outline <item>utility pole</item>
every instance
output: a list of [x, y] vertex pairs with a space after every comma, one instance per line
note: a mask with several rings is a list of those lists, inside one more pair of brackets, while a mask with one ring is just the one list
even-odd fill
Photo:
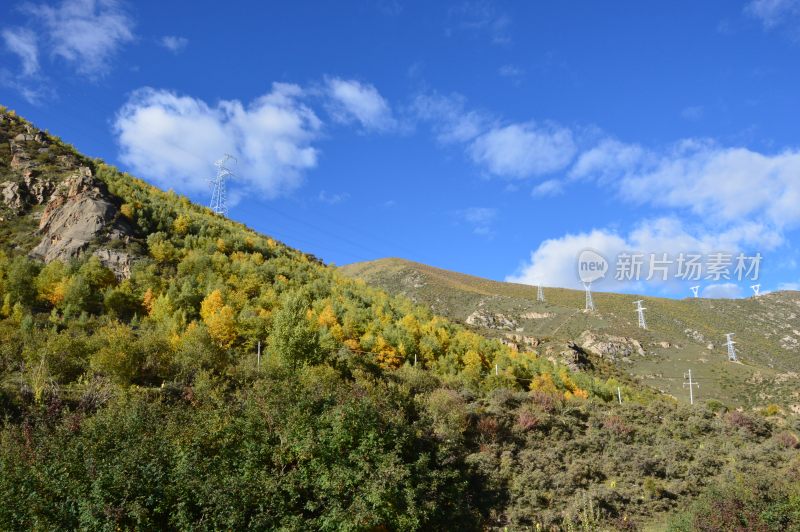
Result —
[[236, 158], [226, 153], [222, 158], [214, 163], [217, 168], [217, 174], [215, 178], [211, 179], [212, 191], [212, 195], [210, 205], [211, 210], [215, 213], [226, 216], [228, 212], [226, 202], [226, 180], [234, 175], [226, 165], [229, 160], [236, 162]]
[[259, 339], [257, 346], [257, 369], [260, 369], [261, 355], [261, 342]]
[[496, 376], [499, 375], [499, 368], [497, 363], [495, 366], [495, 374]]
[[622, 404], [621, 390], [619, 386], [617, 388], [617, 392], [619, 404]]
[[585, 293], [585, 311], [594, 311], [595, 309], [591, 292], [591, 283], [584, 283]]
[[636, 310], [638, 314], [638, 326], [643, 329], [647, 329], [647, 328], [644, 316], [644, 310], [646, 310], [642, 305], [642, 299], [634, 302], [637, 306]]
[[687, 371], [689, 372], [684, 374], [684, 379], [688, 379], [687, 382], [682, 383], [684, 388], [688, 386], [690, 394], [690, 404], [693, 405], [694, 399], [693, 387], [696, 386], [699, 388], [700, 384], [692, 380], [692, 374], [691, 369]]
[[732, 338], [734, 335], [734, 333], [726, 333], [726, 340], [727, 352], [729, 361], [733, 361], [735, 362], [738, 360], [734, 345], [735, 343]]

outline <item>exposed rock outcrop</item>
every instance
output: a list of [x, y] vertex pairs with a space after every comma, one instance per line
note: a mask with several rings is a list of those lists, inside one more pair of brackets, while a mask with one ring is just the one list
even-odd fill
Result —
[[55, 188], [52, 182], [46, 179], [40, 179], [35, 177], [29, 173], [26, 173], [22, 182], [8, 181], [0, 183], [0, 198], [5, 206], [19, 214], [24, 211], [31, 205], [39, 205], [45, 203]]
[[133, 258], [129, 253], [122, 251], [110, 249], [98, 249], [93, 254], [98, 257], [101, 263], [113, 272], [118, 280], [126, 279], [130, 278]]
[[[583, 371], [592, 369], [594, 366], [586, 351], [580, 346], [573, 342], [568, 342], [565, 344], [560, 344], [560, 346], [547, 346], [546, 358], [554, 363], [563, 365], [574, 371]], [[557, 350], [562, 346], [561, 350]]]
[[[82, 166], [76, 174], [66, 179], [53, 194], [48, 203], [41, 219], [39, 229], [43, 236], [41, 242], [32, 250], [31, 255], [47, 262], [55, 260], [67, 261], [82, 254], [92, 241], [104, 242], [112, 240], [125, 239], [132, 234], [131, 228], [120, 219], [117, 208], [103, 183], [93, 178], [89, 168]], [[123, 253], [105, 249], [105, 259], [108, 265], [116, 265], [117, 271], [130, 273], [130, 258], [122, 258]]]
[[474, 326], [479, 326], [493, 329], [504, 330], [515, 330], [517, 327], [517, 322], [513, 319], [501, 313], [492, 313], [488, 311], [479, 309], [468, 316], [465, 320], [467, 324]]
[[541, 319], [548, 319], [554, 317], [556, 313], [548, 312], [538, 312], [533, 311], [520, 314], [520, 319], [530, 319], [534, 320]]
[[500, 341], [517, 351], [521, 351], [532, 350], [539, 346], [541, 342], [538, 338], [519, 334], [506, 333], [504, 338]]
[[21, 190], [20, 184], [16, 182], [10, 182], [6, 182], [0, 183], [0, 197], [5, 205], [8, 208], [16, 212], [21, 212], [25, 205], [25, 199], [24, 194]]
[[610, 335], [602, 337], [589, 331], [584, 331], [578, 339], [578, 343], [581, 348], [603, 358], [614, 361], [619, 358], [626, 358], [632, 355], [645, 355], [644, 349], [638, 341], [632, 338]]

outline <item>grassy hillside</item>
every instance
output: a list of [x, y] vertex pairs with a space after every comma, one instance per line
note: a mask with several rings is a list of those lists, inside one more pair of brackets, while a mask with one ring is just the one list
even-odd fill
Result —
[[[779, 412], [741, 413], [714, 404], [687, 407], [603, 370], [574, 371], [529, 349], [514, 349], [499, 339], [482, 336], [407, 299], [347, 277], [319, 260], [83, 155], [4, 109], [0, 111], [0, 175], [2, 231], [0, 242], [0, 530], [105, 529], [352, 529], [356, 530], [533, 529], [636, 529], [654, 522], [689, 527], [718, 499], [709, 489], [742, 478], [791, 478], [798, 468], [796, 420]], [[798, 525], [796, 502], [781, 482], [766, 493], [758, 483], [735, 484], [770, 512], [767, 521], [731, 509], [725, 516], [759, 526], [762, 521], [789, 527]], [[786, 499], [788, 507], [778, 514], [771, 505]], [[696, 500], [697, 511], [674, 516]]]
[[[536, 302], [536, 287], [492, 281], [398, 259], [385, 259], [345, 266], [343, 272], [430, 307], [434, 311], [463, 324], [474, 311], [503, 315], [515, 322], [512, 327], [496, 328], [479, 325], [473, 328], [484, 334], [500, 338], [521, 335], [532, 336], [543, 345], [537, 349], [543, 352], [569, 341], [580, 342], [584, 331], [636, 339], [644, 349], [645, 356], [619, 357], [618, 364], [642, 382], [688, 401], [683, 375], [690, 368], [700, 384], [698, 397], [718, 400], [732, 406], [756, 407], [776, 403], [788, 410], [800, 411], [800, 374], [797, 370], [800, 359], [800, 292], [776, 292], [753, 298], [733, 300], [691, 299], [678, 300], [608, 293], [594, 293], [595, 312], [583, 313], [584, 295], [583, 291], [545, 288], [545, 303]], [[727, 332], [734, 332], [740, 363], [728, 363], [724, 341]], [[647, 330], [638, 328], [634, 302], [645, 298]]]

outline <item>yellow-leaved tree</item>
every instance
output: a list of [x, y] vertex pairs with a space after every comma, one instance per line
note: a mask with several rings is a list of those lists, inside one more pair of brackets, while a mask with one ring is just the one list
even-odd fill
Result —
[[233, 308], [225, 304], [221, 291], [217, 289], [213, 291], [202, 301], [200, 312], [201, 317], [208, 330], [210, 336], [220, 347], [227, 348], [231, 347], [235, 341], [237, 336], [235, 313]]
[[63, 301], [66, 289], [67, 275], [67, 269], [61, 261], [54, 261], [43, 267], [35, 281], [38, 298], [54, 306], [59, 304]]

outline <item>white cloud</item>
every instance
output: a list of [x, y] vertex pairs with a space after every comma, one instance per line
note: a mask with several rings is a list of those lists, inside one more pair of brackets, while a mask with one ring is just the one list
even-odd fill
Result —
[[365, 130], [382, 131], [390, 130], [397, 126], [397, 122], [392, 115], [391, 109], [388, 103], [373, 85], [353, 80], [345, 80], [338, 78], [331, 78], [326, 80], [327, 94], [330, 102], [329, 109], [334, 119], [341, 123], [350, 123], [356, 120]]
[[704, 298], [727, 299], [742, 298], [742, 288], [738, 285], [734, 283], [718, 283], [716, 284], [711, 284], [704, 287], [701, 294]]
[[275, 83], [269, 92], [246, 105], [237, 100], [220, 101], [215, 106], [189, 96], [182, 96], [170, 91], [146, 88], [135, 91], [116, 116], [114, 128], [120, 148], [120, 159], [135, 171], [161, 185], [183, 191], [199, 191], [208, 189], [208, 179], [213, 173], [213, 161], [224, 153], [231, 153], [239, 162], [232, 168], [236, 176], [230, 185], [273, 197], [294, 189], [302, 182], [303, 172], [317, 165], [318, 151], [311, 143], [318, 137], [321, 124], [315, 113], [300, 101], [304, 92], [299, 86]]
[[628, 247], [627, 240], [612, 231], [596, 229], [586, 233], [568, 234], [558, 238], [549, 239], [542, 242], [536, 250], [531, 253], [530, 260], [519, 268], [518, 272], [507, 277], [505, 281], [535, 285], [540, 283], [547, 286], [571, 288], [581, 287], [577, 272], [577, 260], [579, 253], [585, 249], [597, 250], [608, 260]]
[[121, 46], [134, 40], [133, 21], [121, 2], [114, 0], [64, 0], [56, 7], [44, 4], [29, 4], [24, 6], [24, 11], [32, 15], [43, 24], [53, 54], [66, 60], [77, 72], [92, 77], [104, 74], [110, 66], [110, 62]]
[[520, 68], [514, 65], [508, 64], [501, 66], [498, 70], [499, 75], [503, 77], [513, 78], [517, 78], [523, 75], [524, 71]]
[[484, 111], [466, 109], [464, 97], [458, 94], [446, 96], [434, 93], [417, 95], [410, 108], [418, 120], [429, 122], [439, 142], [463, 144], [467, 155], [475, 164], [494, 176], [512, 179], [524, 179], [548, 174], [565, 168], [573, 158], [577, 150], [572, 131], [555, 123], [548, 122], [542, 123], [528, 122], [503, 124], [497, 119]]
[[52, 89], [46, 79], [41, 72], [39, 57], [39, 44], [36, 33], [26, 28], [10, 28], [0, 32], [5, 49], [19, 58], [20, 62], [18, 71], [8, 68], [0, 67], [0, 85], [16, 91], [31, 104], [37, 105], [54, 96]]
[[703, 116], [706, 109], [702, 106], [689, 106], [684, 108], [681, 112], [681, 116], [685, 119], [691, 121], [695, 121], [700, 120]]
[[495, 5], [487, 1], [468, 1], [451, 8], [448, 12], [448, 24], [445, 35], [451, 36], [457, 31], [466, 32], [475, 35], [484, 34], [488, 35], [494, 44], [507, 44], [511, 42], [510, 29], [512, 19], [506, 14], [498, 11]]
[[563, 191], [563, 183], [556, 179], [549, 179], [535, 186], [531, 194], [536, 197], [540, 197], [555, 196], [561, 194]]
[[416, 95], [412, 105], [412, 112], [421, 120], [430, 122], [439, 142], [444, 143], [467, 142], [475, 138], [489, 127], [493, 119], [487, 114], [472, 110], [466, 110], [466, 100], [462, 95], [456, 94], [445, 96], [434, 93]]
[[620, 174], [624, 174], [643, 160], [645, 154], [643, 149], [636, 145], [627, 144], [611, 139], [603, 139], [594, 147], [580, 154], [569, 172], [569, 176], [573, 178], [585, 178], [589, 177], [603, 181], [617, 179]]
[[745, 8], [745, 12], [761, 21], [765, 28], [769, 29], [779, 25], [789, 19], [800, 16], [800, 0], [751, 0]]
[[[745, 226], [736, 227], [723, 232], [711, 231], [689, 226], [675, 218], [666, 217], [642, 221], [626, 234], [609, 229], [595, 229], [591, 231], [567, 235], [542, 242], [515, 274], [508, 276], [506, 281], [569, 288], [580, 288], [581, 284], [577, 274], [577, 256], [585, 249], [594, 249], [609, 261], [609, 271], [605, 279], [594, 283], [598, 289], [629, 292], [642, 291], [649, 286], [666, 294], [684, 291], [686, 281], [675, 281], [676, 266], [675, 262], [680, 253], [706, 255], [721, 252], [735, 255], [759, 243], [751, 240], [751, 229]], [[617, 258], [621, 253], [642, 254], [641, 277], [636, 281], [615, 279]], [[671, 262], [666, 281], [657, 272], [648, 280], [652, 255], [658, 260], [666, 253]]]
[[758, 220], [761, 226], [779, 231], [800, 225], [800, 178], [800, 150], [788, 150], [775, 154], [764, 154], [745, 148], [727, 148], [706, 140], [686, 139], [665, 150], [647, 150], [635, 145], [628, 145], [612, 140], [606, 140], [580, 156], [570, 172], [571, 177], [597, 179], [600, 183], [611, 184], [622, 198], [634, 203], [685, 210], [699, 217], [707, 224], [733, 224], [748, 220]]
[[484, 166], [491, 174], [502, 177], [520, 179], [548, 174], [565, 168], [573, 158], [577, 150], [571, 130], [552, 124], [539, 125], [531, 122], [513, 124], [493, 128], [476, 138], [467, 150], [475, 163]]
[[498, 213], [497, 209], [485, 207], [472, 207], [458, 211], [455, 213], [458, 218], [472, 227], [474, 234], [484, 236], [492, 236], [493, 232], [491, 227]]
[[[708, 140], [685, 139], [667, 148], [655, 150], [606, 138], [578, 156], [567, 176], [573, 180], [593, 180], [599, 187], [609, 188], [621, 199], [630, 204], [669, 209], [671, 216], [645, 220], [626, 233], [603, 229], [548, 240], [533, 252], [530, 259], [510, 280], [534, 284], [538, 282], [560, 286], [579, 286], [575, 268], [577, 253], [584, 248], [595, 248], [608, 258], [616, 257], [623, 250], [643, 252], [647, 258], [652, 253], [668, 253], [673, 259], [680, 253], [767, 253], [785, 244], [785, 232], [800, 226], [800, 174], [800, 150], [787, 150], [774, 154], [764, 154], [745, 148], [727, 148]], [[605, 280], [602, 289], [629, 291], [646, 289], [649, 284], [628, 284]], [[720, 285], [709, 289], [709, 297], [739, 296], [733, 288]], [[666, 283], [660, 281], [654, 289], [668, 293], [676, 288], [674, 279]], [[546, 181], [533, 192], [547, 192], [551, 183]]]
[[778, 286], [778, 290], [796, 291], [800, 291], [800, 282], [784, 282], [786, 283], [782, 283]]
[[318, 200], [322, 202], [330, 205], [334, 205], [342, 202], [347, 200], [351, 196], [347, 193], [329, 193], [323, 190], [318, 194]]
[[188, 39], [184, 37], [169, 35], [161, 37], [159, 44], [171, 52], [177, 54], [181, 52], [188, 44]]
[[39, 70], [38, 49], [38, 45], [35, 33], [29, 29], [23, 28], [14, 28], [2, 30], [2, 37], [7, 49], [19, 57], [22, 68], [22, 76], [29, 77], [37, 74]]

